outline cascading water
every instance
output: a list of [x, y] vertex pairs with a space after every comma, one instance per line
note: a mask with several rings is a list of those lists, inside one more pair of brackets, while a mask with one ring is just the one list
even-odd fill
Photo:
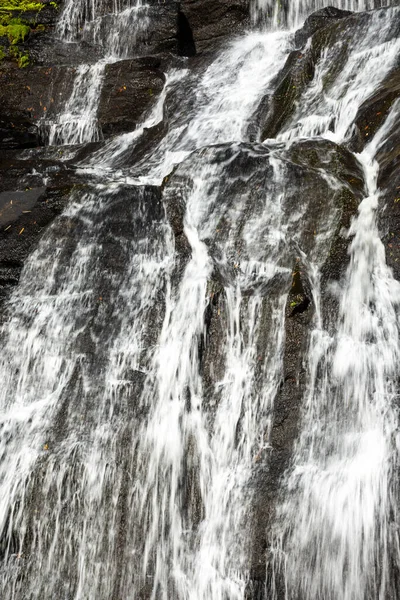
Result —
[[275, 527], [276, 546], [273, 550], [273, 568], [277, 571], [284, 568], [286, 583], [286, 597], [345, 599], [386, 598], [395, 592], [390, 577], [391, 561], [398, 562], [398, 541], [395, 526], [397, 515], [397, 486], [395, 479], [399, 442], [396, 400], [397, 367], [400, 351], [397, 310], [400, 299], [400, 287], [385, 264], [384, 249], [379, 237], [375, 221], [379, 194], [376, 186], [378, 166], [373, 157], [391, 123], [398, 115], [398, 106], [375, 139], [360, 156], [365, 169], [368, 195], [359, 206], [359, 214], [350, 227], [348, 235], [353, 238], [350, 247], [350, 261], [341, 298], [336, 332], [332, 335], [323, 326], [321, 299], [317, 288], [313, 290], [317, 308], [315, 327], [311, 335], [309, 354], [310, 381], [306, 396], [301, 435], [294, 452], [293, 465], [283, 484], [283, 500], [278, 509], [278, 521]]
[[[349, 142], [358, 110], [395, 65], [400, 44], [396, 27], [398, 8], [374, 11], [366, 29], [349, 35], [340, 71], [332, 67], [336, 45], [321, 52], [313, 78], [274, 139], [252, 144], [251, 122], [263, 98], [273, 94], [277, 76], [293, 47], [293, 31], [252, 31], [231, 42], [192, 76], [187, 62], [167, 73], [165, 88], [136, 131], [112, 138], [79, 165], [81, 174], [96, 178], [97, 184], [74, 192], [67, 210], [55, 221], [25, 265], [19, 286], [8, 301], [1, 333], [3, 348], [0, 406], [0, 507], [2, 596], [8, 600], [50, 598], [82, 600], [241, 600], [264, 598], [314, 600], [386, 600], [394, 590], [392, 568], [398, 564], [396, 520], [397, 413], [395, 407], [399, 345], [397, 307], [400, 289], [386, 264], [375, 220], [379, 198], [377, 154], [399, 115], [397, 103], [367, 148], [352, 159], [366, 182], [359, 213], [349, 228], [350, 258], [340, 295], [337, 319], [326, 319], [320, 272], [339, 222], [338, 198], [351, 186], [336, 165], [304, 165], [297, 155], [309, 140], [328, 148]], [[149, 6], [102, 2], [67, 2], [57, 30], [67, 44], [89, 39], [102, 49], [98, 63], [78, 67], [74, 88], [62, 112], [49, 126], [49, 144], [79, 144], [103, 139], [96, 116], [106, 64], [141, 54], [140, 45], [151, 22]], [[295, 259], [305, 266], [315, 311], [303, 364], [307, 377], [300, 427], [289, 467], [283, 473], [266, 535], [268, 583], [255, 584], [253, 542], [259, 528], [257, 506], [264, 502], [256, 483], [268, 475], [276, 399], [282, 384], [288, 304]], [[280, 8], [258, 2], [253, 10], [294, 27], [324, 3], [291, 3]], [[131, 165], [128, 160], [147, 132], [163, 122], [170, 106], [167, 129], [151, 150]], [[360, 11], [370, 7], [359, 4], [339, 7]], [[318, 187], [318, 212], [310, 195]]]
[[290, 0], [285, 0], [281, 2], [275, 2], [275, 0], [255, 0], [252, 5], [252, 17], [255, 22], [264, 21], [267, 19], [274, 29], [279, 29], [285, 26], [291, 28], [296, 28], [300, 27], [306, 18], [312, 13], [328, 6], [344, 10], [355, 12], [366, 11], [388, 5], [381, 0], [333, 0], [327, 3], [322, 0]]
[[54, 122], [45, 122], [45, 128], [48, 132], [48, 145], [72, 145], [101, 140], [101, 129], [98, 124], [97, 113], [106, 65], [130, 56], [134, 53], [138, 35], [146, 31], [148, 22], [147, 15], [147, 6], [138, 1], [127, 0], [123, 3], [117, 3], [111, 16], [106, 12], [107, 4], [102, 2], [92, 4], [68, 0], [57, 30], [65, 43], [74, 44], [79, 38], [88, 39], [102, 48], [102, 58], [93, 64], [79, 65], [71, 94], [66, 102], [63, 111]]
[[[395, 406], [399, 341], [397, 307], [400, 300], [400, 286], [386, 266], [384, 251], [375, 222], [379, 196], [377, 181], [379, 167], [375, 155], [398, 117], [399, 106], [395, 104], [388, 118], [371, 142], [358, 157], [364, 169], [367, 195], [360, 205], [358, 217], [353, 221], [347, 235], [351, 238], [350, 261], [342, 289], [335, 290], [341, 300], [335, 330], [327, 330], [322, 314], [323, 302], [317, 286], [313, 292], [317, 308], [314, 329], [311, 335], [308, 359], [309, 383], [306, 395], [301, 435], [295, 447], [292, 465], [282, 485], [282, 500], [277, 509], [277, 523], [274, 529], [275, 545], [272, 549], [272, 571], [285, 573], [285, 597], [290, 598], [361, 600], [367, 598], [385, 598], [395, 592], [390, 576], [391, 562], [397, 562], [398, 535], [393, 529], [397, 513], [397, 487], [393, 473], [397, 463], [397, 411]], [[358, 108], [396, 63], [400, 47], [398, 38], [393, 38], [393, 25], [399, 17], [399, 10], [395, 8], [374, 14], [365, 37], [354, 36], [344, 67], [331, 87], [329, 96], [321, 93], [321, 82], [332, 67], [328, 51], [320, 60], [315, 78], [317, 83], [306, 92], [303, 103], [278, 139], [288, 140], [320, 134], [341, 144], [349, 137]], [[371, 72], [377, 74], [371, 83]], [[280, 597], [276, 588], [274, 597]]]

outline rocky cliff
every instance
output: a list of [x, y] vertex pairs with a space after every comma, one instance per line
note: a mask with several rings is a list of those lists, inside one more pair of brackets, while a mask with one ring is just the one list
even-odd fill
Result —
[[[18, 506], [30, 505], [11, 528], [8, 509], [0, 550], [6, 560], [20, 552], [17, 540], [22, 536], [28, 557], [25, 569], [14, 568], [8, 580], [20, 596], [6, 592], [6, 598], [33, 598], [58, 588], [53, 576], [59, 559], [66, 598], [75, 598], [80, 584], [88, 595], [89, 580], [80, 581], [79, 536], [73, 537], [60, 515], [65, 510], [79, 530], [102, 531], [92, 541], [90, 566], [96, 598], [122, 600], [139, 572], [137, 598], [184, 598], [178, 575], [172, 584], [157, 560], [170, 551], [186, 566], [183, 546], [169, 547], [175, 504], [181, 512], [180, 526], [199, 528], [210, 553], [221, 536], [229, 537], [240, 512], [240, 526], [232, 540], [249, 558], [244, 565], [227, 551], [231, 573], [247, 571], [231, 593], [214, 582], [200, 595], [202, 577], [198, 574], [196, 600], [217, 599], [242, 598], [285, 598], [285, 570], [276, 566], [277, 538], [276, 523], [285, 490], [283, 482], [299, 447], [307, 395], [311, 387], [310, 347], [317, 328], [334, 339], [344, 318], [338, 288], [346, 289], [351, 251], [351, 231], [363, 200], [370, 192], [369, 173], [376, 167], [378, 188], [377, 227], [389, 268], [397, 281], [400, 274], [400, 130], [396, 112], [400, 97], [400, 64], [397, 55], [380, 78], [371, 51], [394, 43], [400, 36], [400, 15], [387, 8], [357, 13], [328, 6], [310, 15], [300, 29], [285, 37], [278, 67], [249, 106], [249, 114], [233, 140], [229, 131], [239, 110], [232, 97], [240, 87], [229, 86], [239, 71], [245, 85], [257, 85], [262, 76], [256, 69], [248, 82], [242, 66], [268, 60], [274, 51], [254, 36], [251, 47], [240, 55], [240, 41], [252, 25], [246, 0], [194, 0], [149, 2], [141, 18], [147, 27], [116, 28], [120, 52], [106, 58], [117, 12], [113, 2], [98, 2], [97, 13], [88, 18], [89, 2], [75, 18], [60, 1], [0, 0], [0, 298], [3, 303], [17, 292], [23, 267], [28, 263], [22, 297], [65, 295], [65, 279], [78, 282], [83, 271], [92, 298], [82, 305], [79, 324], [53, 322], [63, 343], [52, 355], [71, 345], [75, 361], [46, 433], [46, 449]], [[173, 401], [169, 376], [161, 371], [154, 377], [153, 351], [164, 342], [167, 350], [162, 359], [170, 363], [182, 408], [177, 420], [182, 434], [179, 476], [167, 461], [169, 449], [160, 450], [156, 467], [145, 443], [157, 414], [153, 399], [163, 392]], [[74, 466], [62, 482], [55, 484], [63, 458], [48, 457], [48, 448], [61, 447], [81, 410], [80, 436], [89, 440], [93, 423], [104, 418], [104, 441], [100, 460], [107, 456], [103, 485], [92, 506], [89, 525], [75, 501], [91, 495], [85, 460], [79, 439], [68, 459]], [[220, 438], [229, 463], [215, 454], [210, 464], [193, 429], [200, 396], [206, 429], [219, 431], [237, 409], [237, 424]], [[250, 473], [239, 501], [226, 480], [229, 493], [205, 491], [200, 473], [215, 471], [222, 479], [233, 463], [240, 472], [241, 459]], [[68, 126], [78, 130], [80, 114], [73, 114], [71, 98], [80, 94], [77, 80], [88, 81], [90, 66], [101, 65], [101, 74], [79, 108], [83, 114], [95, 96], [94, 109], [87, 118], [92, 136], [83, 127], [74, 143], [65, 143]], [[118, 385], [97, 411], [97, 399], [103, 393], [99, 381], [109, 367], [107, 350], [117, 340], [112, 352]], [[210, 497], [224, 508], [226, 523], [204, 532], [200, 526]], [[291, 598], [338, 600], [341, 594], [324, 595], [324, 582], [318, 589], [292, 583]], [[247, 416], [245, 403], [218, 413], [227, 401], [224, 389], [240, 370], [247, 373], [230, 395], [250, 399]], [[134, 338], [136, 321], [143, 321], [137, 360], [125, 360], [122, 332]], [[140, 503], [121, 473], [144, 478], [147, 471], [153, 473], [155, 485], [143, 486]], [[149, 285], [139, 275], [144, 247], [154, 255], [150, 266], [160, 274]], [[35, 554], [40, 537], [40, 553], [51, 557], [35, 593]], [[198, 279], [197, 311], [182, 326], [186, 300]], [[35, 250], [50, 275], [37, 283], [29, 259]], [[397, 586], [397, 562], [381, 599], [389, 600]], [[221, 79], [228, 93], [221, 101], [213, 88], [215, 72]], [[113, 537], [98, 516], [112, 507]], [[318, 365], [318, 382], [330, 380], [334, 368]], [[376, 139], [385, 131], [369, 164], [365, 158], [371, 140]], [[354, 600], [377, 597], [369, 581]], [[69, 540], [72, 566], [69, 573], [61, 538]], [[44, 320], [37, 329], [37, 339], [53, 337]], [[43, 508], [38, 490], [44, 488], [54, 501]], [[213, 110], [229, 115], [222, 125], [213, 123]], [[46, 537], [34, 519], [38, 511], [50, 532]], [[168, 519], [155, 516], [156, 495]], [[6, 304], [1, 320], [10, 321], [10, 304]], [[358, 102], [340, 105], [347, 93]], [[177, 345], [169, 351], [167, 341], [176, 335]], [[141, 557], [146, 556], [146, 577], [141, 570]], [[133, 436], [127, 423], [134, 423], [139, 436]], [[77, 266], [77, 256], [85, 256], [84, 266]], [[216, 558], [212, 568], [225, 572]], [[21, 309], [20, 326], [29, 318]], [[308, 549], [311, 562], [321, 559]], [[88, 399], [82, 410], [76, 398]], [[63, 315], [58, 303], [51, 313]]]

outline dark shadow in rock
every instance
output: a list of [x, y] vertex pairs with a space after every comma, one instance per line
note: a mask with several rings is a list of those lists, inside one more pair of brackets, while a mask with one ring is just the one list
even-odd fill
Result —
[[178, 31], [177, 35], [178, 43], [178, 53], [180, 56], [184, 56], [188, 57], [196, 55], [196, 48], [192, 30], [189, 22], [185, 14], [181, 10], [178, 13]]

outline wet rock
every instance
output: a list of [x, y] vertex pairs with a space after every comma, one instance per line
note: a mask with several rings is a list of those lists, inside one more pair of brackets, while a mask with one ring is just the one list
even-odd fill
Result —
[[378, 217], [378, 223], [381, 239], [385, 249], [386, 259], [387, 264], [391, 267], [395, 278], [400, 281], [400, 124], [397, 118], [392, 124], [392, 127], [386, 140], [377, 153], [377, 159], [380, 166], [380, 170], [378, 178], [378, 187], [380, 191]]
[[260, 122], [261, 132], [261, 139], [273, 138], [277, 135], [294, 111], [297, 102], [313, 79], [315, 71], [315, 59], [312, 53], [308, 49], [306, 52], [294, 51], [290, 53], [282, 70], [277, 77], [274, 87], [274, 91], [272, 95], [260, 103], [260, 108], [258, 118]]
[[217, 0], [183, 0], [180, 4], [182, 13], [184, 14], [190, 27], [192, 33], [195, 46], [198, 52], [208, 51], [218, 46], [227, 37], [244, 30], [249, 24], [249, 2], [246, 0]]
[[[85, 42], [88, 46], [99, 47], [104, 52], [111, 44], [116, 55], [124, 58], [136, 56], [151, 55], [165, 52], [178, 53], [179, 21], [179, 4], [172, 0], [167, 0], [161, 3], [153, 0], [142, 5], [132, 4], [124, 10], [117, 12], [113, 3], [108, 11], [102, 10], [96, 19], [88, 22], [83, 29], [76, 32], [76, 36], [80, 43]], [[114, 31], [118, 31], [118, 38], [110, 39]]]
[[100, 100], [98, 116], [104, 136], [132, 131], [138, 123], [142, 122], [144, 115], [154, 103], [164, 86], [165, 77], [160, 68], [160, 61], [150, 58], [122, 61], [107, 65]]
[[[0, 150], [0, 192], [11, 190], [24, 190], [33, 188], [54, 186], [59, 187], [75, 185], [82, 185], [83, 179], [88, 182], [91, 178], [86, 174], [83, 176], [79, 175], [67, 159], [67, 154], [65, 149], [40, 147], [39, 148], [20, 150]], [[75, 154], [71, 153], [71, 162], [74, 162], [74, 158]]]
[[387, 263], [391, 268], [396, 279], [400, 281], [400, 126], [398, 118], [398, 103], [400, 99], [400, 66], [398, 63], [381, 84], [375, 93], [362, 104], [355, 119], [355, 132], [349, 143], [350, 148], [355, 151], [361, 152], [369, 142], [374, 140], [374, 136], [380, 136], [380, 128], [384, 128], [385, 132], [384, 136], [377, 148], [376, 158], [379, 168], [377, 184], [379, 191], [378, 225], [381, 239], [385, 249]]
[[167, 52], [178, 53], [179, 43], [178, 39], [179, 21], [179, 3], [168, 0], [162, 3], [156, 2], [149, 7], [147, 14], [148, 20], [143, 42], [138, 37], [137, 44], [137, 50], [135, 53], [150, 55], [151, 54]]
[[351, 11], [341, 10], [332, 6], [328, 6], [311, 14], [304, 23], [303, 27], [295, 32], [295, 44], [297, 48], [302, 48], [310, 37], [319, 30], [330, 25], [337, 20], [347, 17], [353, 14]]
[[[281, 478], [289, 465], [293, 444], [298, 434], [301, 406], [306, 384], [306, 367], [305, 363], [314, 308], [310, 279], [310, 263], [318, 264], [321, 274], [321, 291], [324, 301], [324, 324], [328, 331], [336, 325], [337, 301], [330, 293], [330, 284], [343, 278], [348, 262], [348, 240], [343, 232], [356, 212], [364, 190], [363, 172], [358, 162], [349, 151], [325, 140], [308, 140], [294, 143], [291, 147], [272, 145], [268, 147], [255, 144], [226, 144], [203, 149], [192, 154], [174, 170], [164, 185], [163, 196], [169, 220], [177, 239], [184, 235], [185, 205], [194, 189], [193, 174], [201, 178], [203, 168], [207, 174], [209, 188], [198, 198], [213, 199], [209, 206], [199, 207], [201, 218], [197, 226], [202, 241], [207, 245], [214, 267], [207, 291], [208, 302], [205, 314], [205, 341], [201, 346], [201, 370], [206, 408], [212, 413], [218, 400], [217, 385], [224, 373], [224, 334], [228, 326], [227, 290], [240, 284], [241, 291], [242, 335], [246, 338], [246, 307], [250, 298], [255, 294], [261, 297], [261, 309], [258, 326], [257, 355], [259, 362], [253, 384], [255, 390], [263, 380], [262, 369], [269, 345], [268, 337], [273, 326], [272, 316], [279, 298], [287, 294], [285, 313], [285, 341], [282, 373], [275, 400], [274, 422], [269, 440], [270, 451], [257, 455], [250, 487], [254, 492], [251, 512], [252, 532], [252, 562], [248, 597], [260, 592], [266, 579], [266, 547], [265, 532], [273, 513]], [[282, 271], [271, 278], [254, 277], [242, 268], [248, 261], [267, 260], [271, 253], [267, 243], [268, 231], [259, 231], [255, 245], [243, 234], [248, 223], [259, 218], [267, 202], [270, 212], [274, 210], [274, 198], [283, 198], [282, 219], [287, 226], [285, 243], [276, 242], [276, 250]], [[281, 185], [285, 185], [285, 193], [281, 194]], [[187, 253], [182, 260], [187, 264]]]
[[70, 94], [75, 73], [74, 68], [64, 67], [49, 67], [35, 66], [24, 69], [19, 69], [13, 65], [4, 64], [0, 66], [0, 149], [28, 148], [43, 145], [41, 126], [44, 119], [58, 111], [62, 105], [65, 98]]
[[289, 148], [288, 153], [292, 161], [306, 167], [316, 169], [321, 169], [335, 177], [339, 178], [343, 183], [346, 183], [353, 192], [357, 192], [358, 199], [360, 200], [365, 189], [364, 174], [359, 162], [355, 156], [345, 148], [325, 139], [304, 139], [296, 142]]
[[[333, 22], [314, 33], [304, 49], [291, 52], [282, 70], [277, 76], [273, 85], [274, 90], [270, 97], [265, 98], [260, 104], [257, 119], [259, 124], [261, 140], [276, 137], [287, 125], [296, 109], [297, 105], [314, 78], [317, 63], [324, 52], [325, 69], [322, 84], [325, 92], [329, 92], [329, 88], [335, 85], [336, 80], [347, 60], [354, 40], [362, 38], [368, 27], [371, 17], [371, 13], [358, 13], [332, 20]], [[392, 35], [395, 35], [396, 26], [394, 23]]]
[[17, 285], [24, 262], [27, 257], [34, 249], [39, 239], [45, 230], [58, 214], [62, 212], [67, 203], [72, 186], [65, 186], [61, 187], [43, 187], [20, 191], [9, 190], [0, 194], [0, 303], [8, 296], [14, 286]]
[[[299, 257], [303, 255], [322, 264], [331, 256], [331, 262], [336, 263], [328, 239], [336, 240], [342, 227], [342, 212], [354, 214], [364, 188], [362, 169], [351, 153], [326, 140], [297, 142], [290, 149], [244, 144], [227, 144], [203, 149], [190, 155], [165, 181], [163, 195], [168, 217], [177, 240], [184, 236], [184, 219], [187, 199], [193, 190], [192, 173], [200, 174], [205, 166], [216, 169], [215, 178], [207, 171], [210, 182], [209, 194], [216, 195], [210, 209], [216, 224], [211, 233], [208, 228], [207, 212], [199, 226], [204, 231], [202, 239], [207, 245], [214, 264], [213, 278], [210, 287], [207, 321], [208, 340], [204, 353], [204, 374], [207, 389], [211, 390], [218, 380], [219, 372], [211, 373], [211, 366], [221, 364], [221, 343], [211, 339], [221, 330], [218, 324], [224, 302], [224, 287], [240, 282], [242, 297], [249, 297], [257, 293], [268, 298], [289, 288], [288, 276]], [[279, 251], [282, 274], [277, 273], [272, 279], [246, 275], [240, 267], [241, 261], [262, 260], [263, 252], [269, 253], [260, 244], [248, 246], [242, 238], [242, 229], [265, 210], [265, 198], [277, 198], [283, 179], [285, 183], [284, 221], [288, 224], [287, 238], [291, 243], [282, 245]], [[309, 309], [311, 298], [309, 290], [294, 292], [288, 314], [293, 319], [304, 318]], [[338, 272], [331, 268], [325, 280], [340, 277], [339, 270], [348, 262], [336, 249]], [[280, 180], [277, 176], [270, 160], [271, 151], [282, 169]], [[186, 243], [183, 263], [187, 264], [188, 248]], [[218, 179], [219, 168], [223, 169], [223, 182]], [[260, 357], [266, 351], [260, 341]], [[299, 228], [296, 213], [303, 225]], [[260, 231], [260, 239], [267, 234]], [[234, 222], [231, 214], [236, 214]]]
[[352, 151], [361, 152], [366, 144], [370, 141], [384, 122], [388, 115], [395, 101], [400, 98], [400, 64], [388, 74], [375, 93], [366, 100], [361, 106], [354, 121], [355, 129], [354, 133], [348, 145]]
[[9, 192], [0, 192], [0, 227], [7, 228], [12, 223], [16, 222], [23, 214], [32, 212], [31, 210], [45, 193], [46, 189], [45, 187], [41, 188], [34, 188], [23, 191]]

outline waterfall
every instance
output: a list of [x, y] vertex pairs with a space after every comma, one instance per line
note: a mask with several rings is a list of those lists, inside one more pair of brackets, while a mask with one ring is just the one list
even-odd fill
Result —
[[[400, 287], [385, 264], [385, 255], [376, 224], [376, 213], [379, 197], [377, 182], [379, 167], [375, 157], [380, 144], [386, 139], [398, 115], [399, 106], [395, 104], [381, 129], [358, 157], [365, 172], [366, 196], [359, 206], [359, 213], [346, 234], [350, 240], [350, 261], [342, 289], [337, 289], [340, 305], [335, 328], [329, 332], [324, 326], [322, 300], [317, 284], [313, 291], [317, 312], [308, 353], [309, 384], [306, 393], [302, 432], [294, 450], [293, 464], [283, 483], [284, 495], [278, 509], [278, 523], [274, 530], [276, 544], [272, 551], [274, 569], [286, 571], [287, 598], [301, 594], [308, 598], [343, 599], [385, 598], [390, 591], [390, 564], [397, 541], [392, 531], [397, 512], [393, 475], [397, 462], [396, 376], [399, 347], [397, 307], [400, 297]], [[371, 71], [378, 72], [374, 84], [387, 74], [399, 56], [399, 39], [391, 39], [391, 20], [397, 18], [398, 8], [387, 11], [386, 27], [382, 28], [381, 14], [377, 11], [365, 39], [354, 39], [352, 49], [329, 98], [311, 88], [305, 95], [304, 103], [280, 138], [292, 140], [297, 136], [322, 135], [341, 143], [348, 137], [357, 111], [363, 100], [372, 93]], [[327, 54], [320, 62], [316, 79], [320, 81], [330, 67]]]
[[75, 0], [68, 0], [59, 23], [59, 34], [66, 43], [72, 44], [81, 38], [90, 40], [101, 47], [102, 55], [96, 63], [79, 65], [70, 97], [66, 101], [62, 113], [58, 115], [55, 122], [44, 121], [44, 128], [47, 134], [49, 145], [72, 145], [101, 140], [101, 129], [98, 124], [97, 114], [105, 68], [109, 64], [135, 54], [134, 49], [140, 38], [140, 34], [146, 32], [148, 22], [146, 5], [142, 5], [140, 1], [133, 3], [129, 0], [122, 5], [118, 2], [114, 8], [115, 12], [111, 15], [106, 11], [107, 3], [76, 2]]
[[390, 575], [391, 561], [396, 559], [397, 537], [393, 529], [397, 514], [397, 488], [395, 472], [397, 467], [398, 437], [397, 411], [395, 406], [397, 367], [399, 356], [399, 336], [396, 309], [400, 300], [400, 286], [386, 266], [383, 246], [378, 235], [375, 215], [378, 204], [376, 149], [389, 130], [392, 119], [398, 118], [398, 106], [375, 139], [360, 156], [366, 173], [367, 193], [348, 232], [351, 239], [349, 264], [343, 289], [340, 293], [340, 305], [336, 330], [333, 334], [323, 328], [321, 313], [321, 297], [317, 286], [313, 292], [319, 310], [311, 336], [308, 356], [310, 379], [305, 402], [302, 431], [294, 453], [293, 466], [283, 484], [285, 495], [278, 509], [278, 522], [275, 527], [276, 545], [273, 549], [273, 568], [279, 570], [283, 566], [286, 575], [287, 597], [294, 597], [299, 593], [308, 598], [346, 599], [384, 598], [393, 591]]
[[327, 4], [322, 0], [314, 0], [310, 2], [307, 0], [285, 0], [281, 1], [269, 0], [254, 0], [251, 7], [252, 11], [252, 18], [255, 23], [267, 20], [272, 28], [279, 29], [283, 27], [296, 28], [300, 27], [306, 18], [312, 13], [321, 10], [327, 6], [349, 11], [354, 12], [367, 11], [376, 8], [387, 6], [387, 4], [381, 0], [333, 0]]
[[[299, 51], [293, 31], [327, 2], [275, 2], [256, 0], [249, 9], [252, 27], [199, 57], [168, 57], [164, 87], [134, 130], [106, 137], [97, 116], [108, 66], [146, 55], [160, 4], [112, 0], [65, 0], [56, 34], [69, 49], [85, 43], [97, 49], [95, 60], [75, 66], [73, 87], [58, 114], [41, 122], [48, 146], [73, 146], [77, 157], [73, 167], [86, 184], [76, 186], [63, 213], [49, 226], [26, 261], [17, 287], [7, 300], [0, 328], [3, 351], [0, 360], [0, 584], [3, 599], [117, 600], [389, 600], [398, 591], [398, 388], [400, 287], [386, 261], [376, 216], [385, 199], [379, 183], [381, 154], [400, 117], [397, 99], [362, 149], [355, 147], [358, 113], [398, 65], [400, 8], [361, 2], [333, 2], [336, 8], [369, 13], [333, 33], [325, 45], [310, 38]], [[308, 60], [315, 60], [311, 77], [300, 75], [292, 110], [262, 134], [282, 79], [295, 61]], [[287, 448], [281, 439], [293, 405], [281, 399], [290, 385], [298, 396], [298, 416]], [[339, 238], [343, 248], [343, 274], [327, 277], [326, 268]], [[353, 217], [343, 224], [345, 202], [352, 205]]]

